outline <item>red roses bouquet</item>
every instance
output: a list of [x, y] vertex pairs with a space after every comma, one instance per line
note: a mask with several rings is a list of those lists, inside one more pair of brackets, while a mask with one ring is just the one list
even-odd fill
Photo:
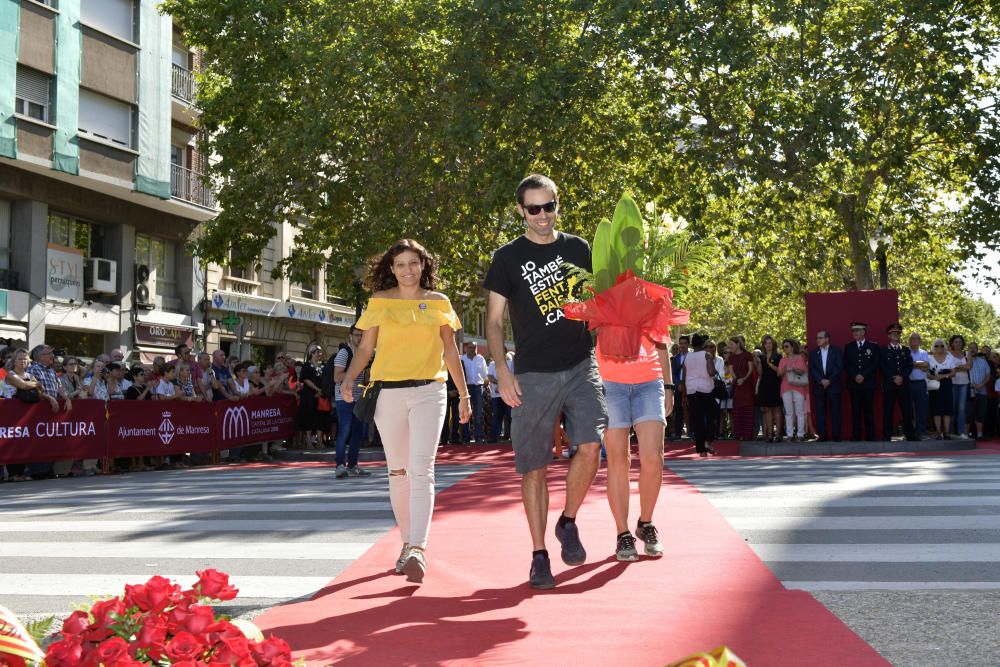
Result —
[[211, 600], [226, 601], [236, 597], [238, 590], [229, 583], [228, 575], [213, 569], [197, 572], [199, 578], [192, 588], [185, 590], [164, 577], [154, 576], [142, 585], [126, 585], [123, 595], [94, 603], [89, 611], [75, 611], [64, 621], [60, 639], [49, 646], [45, 654], [45, 666], [50, 667], [131, 667], [141, 665], [172, 665], [176, 667], [268, 666], [279, 667], [292, 665], [290, 646], [283, 640], [273, 636], [266, 639], [252, 623], [219, 616], [205, 602]]

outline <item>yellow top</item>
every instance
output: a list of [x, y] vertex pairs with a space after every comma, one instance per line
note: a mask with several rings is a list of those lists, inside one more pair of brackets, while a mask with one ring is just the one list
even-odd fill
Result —
[[375, 357], [371, 372], [371, 379], [390, 381], [432, 379], [444, 382], [448, 377], [443, 355], [444, 348], [439, 327], [447, 325], [454, 331], [461, 329], [460, 321], [448, 299], [408, 299], [372, 298], [355, 327], [362, 330], [378, 327]]

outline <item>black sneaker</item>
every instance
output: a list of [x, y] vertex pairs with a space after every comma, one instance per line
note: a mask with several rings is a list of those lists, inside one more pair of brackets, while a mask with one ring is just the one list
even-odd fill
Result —
[[635, 540], [631, 533], [625, 532], [617, 537], [616, 556], [617, 561], [639, 561], [639, 556], [635, 544]]
[[533, 555], [529, 578], [529, 583], [531, 588], [540, 589], [552, 589], [555, 585], [555, 579], [551, 571], [550, 562], [547, 554], [543, 553]]
[[586, 552], [580, 540], [577, 526], [575, 522], [568, 522], [561, 526], [557, 523], [555, 531], [555, 536], [562, 545], [561, 556], [564, 563], [571, 566], [580, 565], [584, 563], [586, 559]]
[[658, 539], [658, 531], [652, 523], [637, 524], [636, 535], [640, 540], [644, 542], [644, 550], [647, 555], [653, 557], [661, 557], [664, 552], [663, 546]]

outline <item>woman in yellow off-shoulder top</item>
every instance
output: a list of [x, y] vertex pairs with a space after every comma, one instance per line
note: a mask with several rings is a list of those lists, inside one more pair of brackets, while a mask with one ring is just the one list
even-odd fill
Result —
[[460, 395], [460, 420], [467, 423], [471, 412], [469, 394], [455, 339], [455, 332], [462, 327], [446, 295], [433, 291], [436, 281], [436, 260], [416, 240], [398, 240], [382, 257], [372, 263], [366, 283], [373, 295], [355, 328], [363, 331], [362, 339], [340, 386], [343, 401], [353, 402], [353, 382], [378, 349], [371, 371], [371, 380], [382, 385], [375, 412], [375, 421], [382, 439], [389, 471], [390, 502], [403, 540], [402, 550], [396, 564], [396, 573], [406, 573], [408, 581], [422, 582], [426, 569], [426, 548], [434, 502], [434, 459], [447, 405], [445, 382], [450, 371]]

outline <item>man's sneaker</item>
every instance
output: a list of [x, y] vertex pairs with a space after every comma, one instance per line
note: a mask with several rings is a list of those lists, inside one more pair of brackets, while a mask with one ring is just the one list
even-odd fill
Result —
[[402, 546], [400, 554], [395, 564], [395, 574], [403, 574], [403, 568], [410, 551], [410, 546], [407, 542]]
[[663, 546], [658, 539], [658, 535], [657, 530], [653, 524], [649, 523], [641, 524], [637, 524], [636, 535], [640, 540], [644, 542], [644, 550], [647, 555], [653, 557], [661, 557], [664, 552]]
[[401, 573], [406, 574], [408, 582], [422, 583], [426, 570], [426, 562], [424, 552], [419, 549], [410, 549], [404, 562]]
[[348, 469], [344, 465], [340, 464], [341, 465], [337, 465], [336, 470], [335, 477], [338, 479], [343, 479], [348, 477], [349, 475]]
[[550, 589], [554, 587], [556, 582], [551, 570], [549, 559], [547, 553], [538, 553], [533, 555], [529, 578], [529, 583], [531, 588], [540, 589]]
[[586, 552], [580, 540], [577, 527], [575, 522], [568, 522], [561, 526], [557, 523], [555, 531], [555, 536], [562, 545], [561, 556], [564, 563], [571, 566], [580, 565], [584, 563], [586, 559]]
[[366, 477], [371, 476], [371, 472], [368, 471], [357, 466], [354, 466], [347, 469], [348, 475], [352, 477]]
[[619, 561], [639, 561], [639, 556], [635, 546], [635, 540], [631, 533], [626, 531], [617, 537], [616, 558]]

